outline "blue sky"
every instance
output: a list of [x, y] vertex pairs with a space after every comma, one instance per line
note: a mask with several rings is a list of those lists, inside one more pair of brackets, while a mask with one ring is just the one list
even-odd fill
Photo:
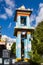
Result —
[[6, 36], [14, 38], [13, 33], [14, 35], [14, 27], [16, 24], [14, 21], [15, 9], [18, 8], [23, 5], [27, 8], [29, 8], [33, 10], [33, 12], [30, 18], [31, 18], [31, 25], [33, 26], [37, 26], [37, 24], [43, 20], [43, 0], [0, 0], [0, 26], [2, 26], [2, 31], [1, 29], [2, 35], [6, 35]]

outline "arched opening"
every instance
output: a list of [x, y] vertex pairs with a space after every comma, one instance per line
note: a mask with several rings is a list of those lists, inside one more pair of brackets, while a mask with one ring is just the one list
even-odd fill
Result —
[[24, 41], [27, 37], [26, 32], [24, 30], [21, 35], [21, 56], [22, 62], [24, 59]]

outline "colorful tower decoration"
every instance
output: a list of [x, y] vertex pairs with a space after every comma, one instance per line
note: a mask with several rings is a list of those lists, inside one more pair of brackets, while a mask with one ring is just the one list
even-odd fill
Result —
[[31, 33], [33, 30], [33, 29], [30, 25], [30, 16], [32, 12], [32, 10], [28, 9], [27, 9], [23, 6], [21, 6], [21, 7], [17, 9], [15, 15], [15, 19], [14, 19], [16, 22], [16, 26], [14, 32], [15, 37], [16, 35], [16, 60], [19, 61], [21, 60], [28, 61], [29, 58], [30, 60], [30, 55], [29, 57], [28, 52], [32, 51], [31, 50]]

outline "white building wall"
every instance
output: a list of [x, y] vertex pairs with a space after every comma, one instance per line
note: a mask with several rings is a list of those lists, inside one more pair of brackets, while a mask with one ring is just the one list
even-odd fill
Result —
[[7, 43], [6, 45], [6, 49], [11, 50], [11, 47], [13, 43]]

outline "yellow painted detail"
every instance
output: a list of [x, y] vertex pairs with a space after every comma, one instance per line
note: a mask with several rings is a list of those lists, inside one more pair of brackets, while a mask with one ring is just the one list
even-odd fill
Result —
[[22, 32], [18, 31], [18, 35], [19, 34]]
[[22, 61], [21, 60], [21, 58], [16, 58], [16, 62]]
[[27, 34], [31, 34], [31, 32], [27, 32]]
[[31, 59], [25, 58], [24, 57], [24, 61], [27, 62]]
[[22, 13], [23, 15], [23, 13], [28, 14], [30, 14], [30, 12], [16, 12], [18, 13]]
[[0, 42], [5, 42], [5, 41], [1, 39]]
[[29, 16], [30, 14], [30, 12], [17, 12], [17, 15], [24, 15]]

